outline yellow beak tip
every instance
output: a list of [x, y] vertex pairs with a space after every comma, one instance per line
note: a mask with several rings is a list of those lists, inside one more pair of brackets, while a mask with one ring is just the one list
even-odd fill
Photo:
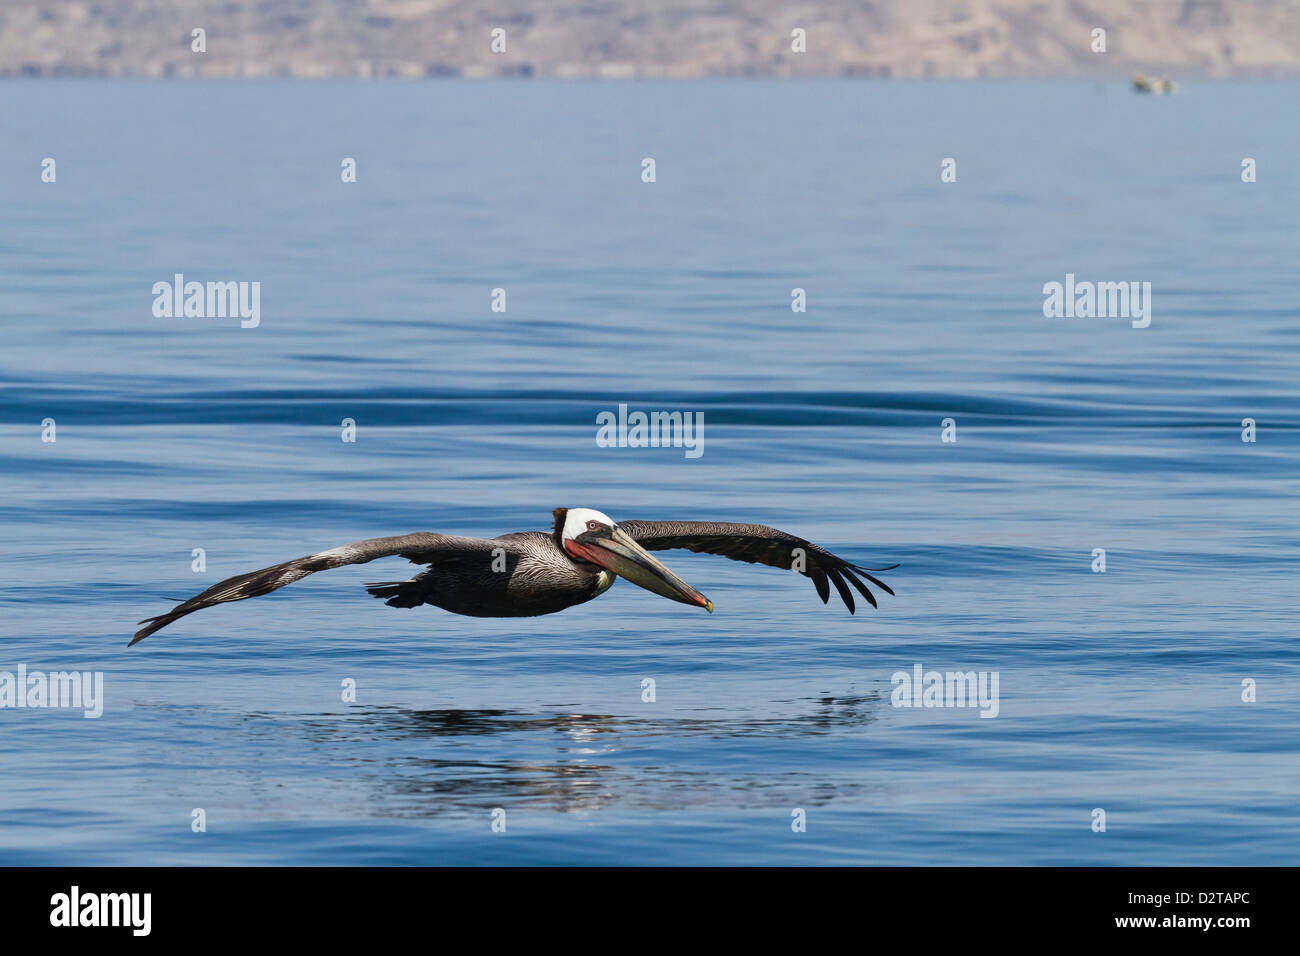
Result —
[[707, 601], [705, 606], [707, 611], [712, 614], [714, 609], [712, 601]]

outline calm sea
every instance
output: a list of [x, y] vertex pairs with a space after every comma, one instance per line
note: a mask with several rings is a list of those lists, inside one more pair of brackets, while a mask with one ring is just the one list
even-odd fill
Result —
[[[462, 82], [376, 83], [7, 81], [0, 85], [0, 669], [102, 671], [103, 716], [67, 709], [0, 709], [0, 863], [25, 864], [857, 863], [1084, 864], [1296, 863], [1300, 844], [1300, 656], [1297, 630], [1300, 464], [1300, 133], [1296, 83], [1187, 83], [1176, 97], [1137, 97], [1121, 82]], [[481, 536], [545, 527], [561, 504], [628, 517], [759, 521], [803, 535], [863, 565], [899, 564], [879, 610], [824, 607], [804, 578], [706, 555], [661, 555], [716, 603], [712, 617], [622, 582], [593, 603], [540, 619], [484, 620], [382, 606], [361, 585], [407, 574], [401, 559], [318, 574], [271, 596], [199, 612], [127, 650], [135, 623], [227, 576], [361, 538], [429, 529]], [[704, 450], [598, 447], [595, 416], [617, 406], [704, 414]], [[1043, 285], [1075, 280], [1151, 283], [1149, 328], [1118, 318], [1045, 318]], [[154, 283], [187, 280], [260, 282], [260, 320], [154, 317]], [[894, 707], [892, 675], [921, 669], [998, 674], [997, 717], [971, 707]]]

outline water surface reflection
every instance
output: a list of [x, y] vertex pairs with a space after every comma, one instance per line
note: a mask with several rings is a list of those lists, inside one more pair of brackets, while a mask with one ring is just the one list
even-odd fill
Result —
[[[328, 766], [359, 772], [372, 790], [371, 811], [382, 816], [437, 816], [498, 806], [569, 812], [605, 809], [664, 809], [709, 805], [818, 805], [871, 790], [876, 786], [849, 774], [828, 782], [823, 749], [808, 744], [840, 735], [850, 738], [874, 722], [886, 695], [879, 692], [861, 696], [828, 696], [772, 703], [789, 711], [779, 716], [751, 716], [733, 709], [718, 708], [720, 715], [652, 716], [550, 712], [533, 713], [500, 709], [410, 709], [388, 706], [358, 707], [340, 715], [312, 715], [297, 722], [304, 740]], [[285, 714], [253, 714], [245, 720], [265, 732], [272, 724], [283, 733]]]

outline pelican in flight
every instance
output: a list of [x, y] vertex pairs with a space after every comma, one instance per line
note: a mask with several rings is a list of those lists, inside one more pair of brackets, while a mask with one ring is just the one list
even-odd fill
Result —
[[713, 603], [648, 552], [675, 549], [716, 554], [736, 560], [795, 570], [812, 580], [823, 603], [828, 603], [832, 583], [851, 614], [856, 610], [850, 583], [874, 608], [878, 602], [860, 577], [892, 595], [893, 591], [869, 572], [893, 569], [859, 567], [802, 538], [763, 525], [713, 522], [631, 520], [617, 523], [596, 509], [555, 509], [553, 531], [512, 532], [489, 540], [425, 532], [360, 541], [224, 580], [163, 614], [143, 621], [128, 647], [180, 618], [203, 608], [267, 594], [317, 571], [398, 555], [427, 568], [409, 580], [368, 584], [366, 590], [390, 606], [407, 608], [429, 604], [457, 614], [479, 617], [526, 617], [552, 613], [589, 601], [608, 590], [618, 576], [672, 600], [713, 610]]

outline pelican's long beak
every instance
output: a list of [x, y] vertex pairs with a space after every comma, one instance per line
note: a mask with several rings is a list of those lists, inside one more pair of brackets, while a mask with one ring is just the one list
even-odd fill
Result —
[[648, 590], [679, 602], [704, 607], [712, 614], [713, 604], [707, 597], [681, 579], [636, 542], [632, 537], [616, 528], [585, 532], [574, 539], [566, 540], [565, 545], [570, 551]]

